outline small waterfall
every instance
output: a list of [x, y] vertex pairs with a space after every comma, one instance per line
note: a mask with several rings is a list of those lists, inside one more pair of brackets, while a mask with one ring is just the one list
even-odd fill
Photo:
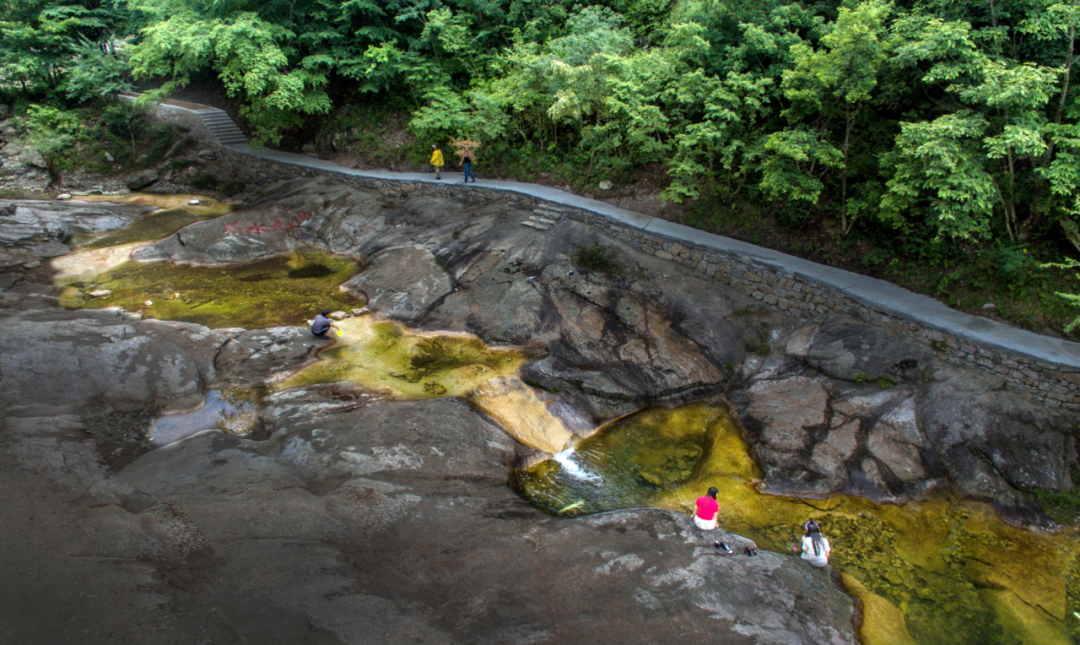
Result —
[[561, 465], [567, 476], [580, 481], [593, 483], [602, 482], [603, 478], [601, 475], [587, 471], [572, 458], [575, 453], [575, 449], [571, 448], [553, 455], [553, 459]]

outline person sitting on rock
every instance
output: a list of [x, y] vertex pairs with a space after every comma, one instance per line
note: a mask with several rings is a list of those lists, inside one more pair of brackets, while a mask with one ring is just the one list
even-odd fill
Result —
[[718, 493], [718, 489], [714, 487], [710, 487], [706, 496], [699, 497], [696, 501], [696, 506], [697, 510], [694, 519], [696, 526], [703, 530], [713, 530], [717, 528], [717, 518], [719, 507], [716, 497]]
[[827, 539], [821, 536], [819, 525], [810, 518], [805, 524], [806, 534], [803, 538], [802, 543], [802, 559], [806, 560], [815, 567], [823, 567], [827, 565], [831, 547]]
[[315, 337], [325, 339], [327, 338], [327, 334], [331, 328], [335, 329], [339, 329], [337, 326], [331, 323], [328, 317], [330, 313], [330, 309], [324, 309], [321, 313], [315, 317], [311, 327], [311, 332]]

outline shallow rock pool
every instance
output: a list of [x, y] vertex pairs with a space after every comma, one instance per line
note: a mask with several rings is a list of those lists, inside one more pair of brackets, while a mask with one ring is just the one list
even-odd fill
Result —
[[1074, 529], [1050, 534], [1017, 529], [1002, 522], [990, 506], [944, 494], [928, 500], [899, 506], [874, 504], [860, 497], [838, 496], [821, 501], [761, 495], [754, 486], [761, 476], [736, 424], [721, 406], [694, 404], [679, 408], [646, 410], [608, 426], [570, 450], [520, 473], [514, 483], [516, 490], [535, 505], [556, 515], [573, 516], [630, 507], [653, 506], [691, 513], [694, 500], [713, 485], [719, 489], [721, 527], [755, 539], [761, 547], [786, 554], [800, 541], [802, 524], [809, 516], [819, 522], [834, 548], [831, 563], [841, 573], [847, 590], [862, 599], [866, 618], [862, 634], [865, 644], [914, 643], [933, 645], [1072, 643], [1080, 634], [1080, 587], [1076, 575], [1080, 566], [1080, 541]]
[[[118, 306], [151, 318], [199, 323], [213, 328], [228, 327], [263, 328], [272, 326], [305, 324], [305, 320], [324, 308], [347, 310], [364, 304], [351, 296], [340, 292], [339, 285], [360, 270], [358, 262], [321, 252], [305, 252], [276, 257], [236, 266], [200, 267], [158, 263], [124, 262], [92, 277], [78, 276], [61, 294], [60, 305], [70, 308], [100, 308]], [[88, 257], [103, 251], [86, 251]]]

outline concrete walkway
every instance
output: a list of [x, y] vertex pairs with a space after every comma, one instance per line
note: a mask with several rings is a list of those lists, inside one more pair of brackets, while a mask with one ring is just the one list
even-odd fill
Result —
[[[978, 345], [998, 348], [1037, 360], [1080, 369], [1080, 344], [1024, 331], [999, 322], [953, 310], [934, 299], [911, 292], [884, 281], [811, 262], [782, 253], [612, 206], [597, 200], [574, 195], [557, 189], [520, 182], [480, 179], [473, 187], [519, 193], [558, 204], [584, 209], [639, 230], [724, 253], [734, 254], [829, 287], [869, 306], [927, 328], [951, 334]], [[433, 173], [403, 173], [345, 168], [333, 162], [281, 151], [254, 150], [246, 144], [227, 147], [234, 152], [280, 163], [317, 170], [323, 173], [390, 180], [443, 184], [459, 182], [460, 173], [443, 173], [443, 181], [436, 181]]]

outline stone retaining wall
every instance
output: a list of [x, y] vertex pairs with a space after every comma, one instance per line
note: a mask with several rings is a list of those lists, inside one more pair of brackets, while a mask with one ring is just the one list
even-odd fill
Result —
[[555, 203], [513, 192], [456, 183], [437, 184], [402, 180], [368, 178], [344, 173], [300, 167], [263, 159], [223, 148], [223, 159], [233, 176], [249, 183], [257, 184], [306, 176], [323, 175], [356, 187], [376, 191], [385, 196], [399, 198], [420, 195], [451, 197], [472, 204], [501, 203], [567, 217], [594, 227], [642, 252], [680, 265], [748, 295], [762, 305], [798, 319], [811, 319], [829, 312], [842, 313], [885, 328], [911, 341], [930, 347], [940, 359], [955, 364], [973, 366], [988, 371], [1025, 390], [1048, 407], [1080, 411], [1080, 370], [1031, 359], [1001, 350], [977, 346], [966, 340], [935, 329], [928, 329], [857, 301], [827, 286], [811, 282], [793, 274], [779, 272], [774, 268], [751, 262], [740, 256], [725, 254], [631, 228], [587, 210]]
[[[197, 113], [189, 109], [162, 103], [157, 105], [156, 114], [157, 119], [177, 126], [188, 131], [196, 139], [198, 147], [223, 150]], [[124, 101], [133, 101], [138, 97], [127, 95], [120, 95], [119, 100]]]

